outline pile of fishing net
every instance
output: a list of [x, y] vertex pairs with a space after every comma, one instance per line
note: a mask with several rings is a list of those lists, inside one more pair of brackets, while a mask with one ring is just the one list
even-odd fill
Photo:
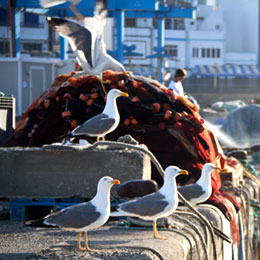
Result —
[[[103, 72], [104, 90], [98, 77], [78, 72], [57, 76], [50, 89], [41, 94], [31, 105], [18, 121], [17, 126], [10, 142], [10, 146], [37, 147], [59, 141], [61, 137], [69, 133], [76, 127], [103, 110], [106, 98], [106, 92], [113, 88], [117, 88], [129, 94], [128, 98], [117, 99], [120, 116], [120, 123], [117, 129], [106, 136], [106, 140], [116, 141], [122, 135], [129, 134], [139, 142], [145, 144], [165, 169], [168, 165], [176, 165], [189, 171], [190, 176], [178, 176], [177, 181], [181, 184], [193, 182], [199, 178], [203, 164], [207, 162], [212, 162], [224, 167], [225, 161], [222, 150], [215, 137], [206, 127], [202, 118], [199, 113], [199, 108], [188, 99], [178, 96], [174, 96], [173, 92], [154, 80], [140, 76], [126, 73], [108, 71]], [[209, 202], [219, 207], [222, 211], [228, 217], [225, 199], [219, 190], [221, 183], [219, 174], [215, 173], [212, 178], [213, 182], [213, 193]], [[154, 167], [151, 177], [161, 185], [163, 181]], [[95, 142], [95, 138], [85, 138], [91, 143]], [[235, 200], [231, 202], [239, 207]]]

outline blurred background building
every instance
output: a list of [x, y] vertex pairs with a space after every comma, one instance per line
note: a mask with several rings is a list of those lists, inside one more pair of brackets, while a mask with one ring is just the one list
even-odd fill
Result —
[[[148, 1], [136, 0], [131, 2], [123, 0], [119, 3], [115, 0], [107, 0], [108, 14], [106, 29], [104, 31], [104, 37], [107, 48], [111, 55], [124, 64], [127, 69], [132, 71], [136, 74], [153, 77], [166, 84], [177, 67], [185, 67], [188, 71], [188, 76], [184, 83], [186, 90], [196, 94], [209, 85], [214, 88], [224, 85], [236, 86], [245, 81], [242, 85], [246, 84], [248, 79], [253, 79], [253, 88], [258, 90], [258, 80], [260, 76], [259, 57], [259, 1], [233, 0], [226, 1], [222, 0], [189, 0], [179, 1], [175, 0], [161, 1], [152, 0]], [[17, 98], [17, 111], [20, 115], [37, 96], [49, 87], [55, 76], [61, 73], [67, 73], [74, 70], [76, 61], [73, 53], [69, 51], [69, 46], [62, 42], [56, 33], [50, 28], [45, 20], [47, 15], [55, 15], [73, 19], [72, 14], [68, 8], [69, 2], [49, 9], [41, 9], [38, 1], [10, 0], [0, 0], [0, 69], [2, 76], [2, 85], [0, 90], [8, 94], [14, 94]], [[77, 8], [85, 17], [85, 24], [91, 25], [95, 0], [82, 0]], [[8, 71], [12, 71], [13, 78], [8, 77]], [[238, 78], [240, 83], [235, 82]]]

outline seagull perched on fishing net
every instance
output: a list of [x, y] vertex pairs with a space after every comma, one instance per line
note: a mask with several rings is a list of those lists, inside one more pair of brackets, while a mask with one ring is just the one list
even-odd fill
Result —
[[117, 97], [123, 96], [127, 97], [129, 95], [128, 94], [117, 89], [112, 89], [108, 92], [106, 104], [102, 113], [98, 114], [95, 116], [89, 119], [81, 125], [77, 127], [71, 132], [70, 137], [94, 136], [97, 137], [97, 141], [99, 141], [101, 137], [103, 141], [104, 139], [105, 141], [105, 135], [115, 130], [117, 127], [120, 121], [120, 117], [117, 106], [116, 101]]
[[[45, 8], [49, 8], [58, 5], [68, 2], [69, 1], [57, 0], [40, 0], [40, 5]], [[71, 10], [75, 15], [77, 20], [83, 20], [84, 18], [77, 10], [75, 6], [82, 0], [70, 0], [71, 4], [69, 7]]]
[[[46, 216], [43, 223], [47, 225], [57, 226], [64, 229], [69, 230], [78, 231], [78, 250], [94, 251], [98, 251], [97, 250], [89, 248], [88, 244], [87, 231], [97, 228], [101, 226], [106, 223], [109, 217], [110, 213], [110, 190], [114, 184], [120, 184], [120, 181], [112, 178], [108, 176], [103, 176], [99, 181], [97, 187], [97, 192], [95, 196], [91, 201], [74, 205], [66, 208], [58, 212], [53, 213]], [[84, 233], [85, 248], [81, 246], [81, 237], [83, 231]]]
[[173, 213], [176, 209], [178, 205], [178, 196], [177, 191], [176, 178], [179, 174], [183, 174], [187, 175], [189, 173], [185, 170], [180, 169], [176, 166], [168, 166], [165, 170], [164, 181], [163, 185], [158, 192], [152, 193], [138, 199], [119, 204], [116, 208], [114, 212], [111, 212], [111, 216], [127, 216], [138, 217], [147, 220], [153, 220], [153, 232], [154, 238], [161, 239], [166, 239], [166, 237], [159, 235], [156, 222], [158, 218], [166, 217]]
[[123, 65], [113, 58], [106, 52], [106, 47], [102, 35], [106, 20], [107, 11], [104, 9], [102, 4], [98, 2], [95, 10], [94, 19], [94, 28], [90, 30], [83, 26], [75, 22], [70, 21], [65, 19], [49, 17], [46, 18], [48, 23], [63, 37], [67, 38], [76, 57], [78, 62], [81, 66], [84, 72], [96, 76], [100, 76], [103, 89], [106, 94], [106, 91], [102, 81], [102, 72], [106, 70], [110, 70], [117, 71], [126, 72], [126, 71]]

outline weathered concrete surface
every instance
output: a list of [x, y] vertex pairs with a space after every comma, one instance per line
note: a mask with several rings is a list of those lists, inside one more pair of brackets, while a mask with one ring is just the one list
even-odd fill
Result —
[[132, 179], [151, 179], [151, 165], [149, 156], [136, 150], [130, 149], [109, 149], [109, 147], [102, 147], [102, 149], [81, 148], [57, 147], [48, 146], [44, 148], [0, 148], [0, 197], [6, 197], [11, 198], [15, 197], [58, 198], [66, 198], [74, 196], [78, 196], [86, 198], [90, 198], [94, 196], [96, 192], [96, 184], [101, 177], [107, 175], [118, 179], [122, 182]]
[[[159, 233], [167, 237], [167, 240], [159, 240], [153, 238], [152, 227], [123, 227], [119, 228], [116, 221], [111, 221], [97, 230], [89, 231], [89, 243], [92, 248], [100, 249], [99, 253], [80, 252], [76, 250], [77, 236], [76, 232], [65, 231], [55, 228], [42, 228], [24, 227], [23, 223], [6, 221], [0, 222], [0, 258], [3, 259], [80, 259], [110, 259], [114, 260], [123, 259], [135, 259], [150, 260], [159, 259], [170, 260], [175, 259], [188, 260], [207, 259], [205, 253], [202, 248], [202, 241], [196, 232], [192, 229], [190, 225], [178, 219], [173, 215], [168, 218], [170, 223], [175, 224], [179, 229], [171, 230], [167, 228], [160, 228]], [[201, 221], [194, 217], [186, 215], [176, 214], [186, 220], [195, 225], [198, 230], [206, 241], [208, 259], [214, 259], [212, 253], [212, 241], [206, 227]], [[210, 221], [217, 225], [219, 229], [223, 230], [223, 226], [220, 220], [223, 216], [220, 212], [214, 210], [211, 206], [205, 205], [202, 210]], [[224, 259], [222, 253], [223, 241], [215, 236], [217, 248], [218, 259]], [[187, 208], [179, 207], [184, 212], [188, 212]]]

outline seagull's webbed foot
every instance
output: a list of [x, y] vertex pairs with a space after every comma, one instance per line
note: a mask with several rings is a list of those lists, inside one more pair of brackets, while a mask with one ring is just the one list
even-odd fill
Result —
[[85, 250], [89, 252], [98, 252], [99, 250], [89, 248], [88, 243], [88, 241], [87, 232], [84, 232], [84, 236], [85, 246]]
[[129, 77], [130, 73], [131, 72], [125, 71], [123, 73], [124, 76]]
[[86, 249], [86, 247], [82, 247], [81, 244], [81, 234], [83, 233], [79, 232], [78, 235], [78, 250], [81, 251], [85, 251]]
[[100, 78], [100, 83], [102, 87], [104, 94], [107, 94], [107, 91], [104, 85], [105, 84], [109, 84], [112, 82], [109, 80], [104, 80]]
[[157, 225], [155, 220], [153, 223], [153, 234], [155, 239], [166, 240], [167, 240], [167, 237], [159, 235], [157, 228]]

